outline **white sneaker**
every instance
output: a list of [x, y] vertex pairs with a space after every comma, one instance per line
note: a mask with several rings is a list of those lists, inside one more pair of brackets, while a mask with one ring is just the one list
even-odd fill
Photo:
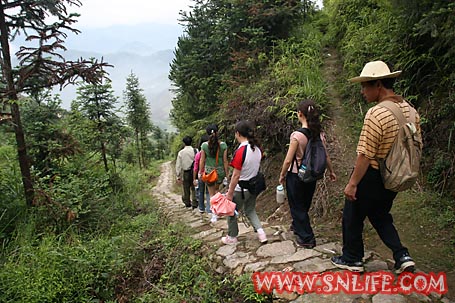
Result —
[[266, 243], [268, 240], [266, 235], [265, 232], [260, 232], [258, 231], [257, 235], [260, 242], [261, 243]]
[[226, 237], [222, 237], [221, 240], [222, 243], [229, 245], [238, 243], [238, 241], [237, 237], [224, 236]]
[[218, 217], [216, 216], [218, 215], [212, 214], [211, 221], [210, 219], [211, 223], [213, 223], [217, 222]]

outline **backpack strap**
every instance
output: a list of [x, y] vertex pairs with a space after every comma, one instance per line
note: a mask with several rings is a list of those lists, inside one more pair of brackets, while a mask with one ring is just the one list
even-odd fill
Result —
[[[409, 121], [405, 118], [405, 117], [399, 105], [393, 101], [389, 100], [386, 100], [378, 104], [380, 106], [389, 110], [395, 117], [398, 123], [399, 127], [401, 127]], [[415, 112], [410, 109], [410, 121], [415, 123]], [[412, 112], [412, 117], [411, 115]]]

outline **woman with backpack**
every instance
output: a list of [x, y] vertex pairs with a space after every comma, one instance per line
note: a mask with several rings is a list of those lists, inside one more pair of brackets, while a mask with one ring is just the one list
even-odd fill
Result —
[[[227, 177], [229, 172], [228, 168], [227, 149], [227, 144], [219, 140], [218, 133], [218, 128], [216, 124], [207, 125], [206, 132], [209, 137], [208, 142], [204, 142], [201, 146], [201, 153], [199, 167], [199, 171], [201, 175], [206, 174], [210, 174], [214, 169], [217, 173], [217, 179], [213, 182], [205, 182], [209, 192], [210, 197], [212, 197], [219, 191], [219, 187], [225, 177]], [[212, 213], [211, 221], [212, 223], [217, 221], [217, 216]]]
[[[267, 238], [255, 209], [256, 205], [256, 199], [257, 195], [243, 188], [239, 185], [242, 181], [247, 182], [258, 175], [262, 154], [260, 148], [258, 147], [259, 143], [254, 134], [254, 125], [248, 121], [239, 121], [235, 127], [235, 137], [240, 145], [236, 151], [230, 164], [234, 168], [226, 198], [236, 203], [237, 209], [242, 210], [257, 233], [259, 241], [263, 243], [267, 242]], [[234, 244], [238, 242], [237, 238], [239, 231], [237, 217], [235, 215], [227, 218], [228, 228], [228, 234], [220, 240], [225, 244]]]
[[[297, 115], [302, 128], [291, 133], [290, 138], [290, 142], [286, 157], [283, 163], [279, 179], [279, 183], [286, 186], [287, 196], [292, 218], [291, 228], [296, 236], [296, 241], [298, 245], [306, 248], [312, 248], [316, 246], [316, 240], [310, 223], [309, 212], [316, 187], [316, 180], [306, 181], [304, 182], [299, 178], [298, 171], [304, 157], [307, 145], [310, 139], [321, 140], [325, 144], [325, 140], [321, 131], [322, 127], [319, 118], [319, 112], [314, 101], [310, 100], [305, 100], [300, 102], [297, 108]], [[336, 181], [336, 176], [326, 149], [326, 164], [332, 181]]]

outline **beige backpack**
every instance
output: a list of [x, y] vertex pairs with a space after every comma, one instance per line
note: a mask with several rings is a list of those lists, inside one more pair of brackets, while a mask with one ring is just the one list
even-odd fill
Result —
[[377, 159], [379, 163], [381, 173], [385, 188], [397, 192], [406, 190], [413, 186], [417, 179], [419, 174], [420, 163], [422, 148], [422, 141], [421, 134], [417, 131], [416, 124], [416, 111], [413, 107], [409, 106], [410, 114], [409, 120], [406, 119], [399, 105], [392, 101], [382, 101], [379, 105], [390, 110], [398, 121], [399, 128], [397, 136], [392, 146], [385, 159]]

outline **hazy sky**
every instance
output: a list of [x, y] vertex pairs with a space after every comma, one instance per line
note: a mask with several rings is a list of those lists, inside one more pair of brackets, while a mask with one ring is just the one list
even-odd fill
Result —
[[[82, 6], [78, 8], [76, 7], [69, 9], [82, 15], [79, 17], [77, 26], [82, 27], [104, 27], [112, 25], [125, 24], [155, 23], [166, 24], [178, 24], [177, 20], [180, 16], [178, 11], [189, 11], [189, 7], [194, 2], [190, 0], [100, 0], [81, 0]], [[322, 0], [316, 0], [318, 5], [322, 6]]]
[[70, 11], [79, 13], [81, 15], [78, 19], [78, 27], [103, 27], [112, 25], [123, 24], [155, 23], [166, 24], [178, 24], [179, 10], [189, 11], [189, 7], [193, 2], [189, 0], [103, 0], [81, 0], [82, 6], [78, 8], [73, 6]]

